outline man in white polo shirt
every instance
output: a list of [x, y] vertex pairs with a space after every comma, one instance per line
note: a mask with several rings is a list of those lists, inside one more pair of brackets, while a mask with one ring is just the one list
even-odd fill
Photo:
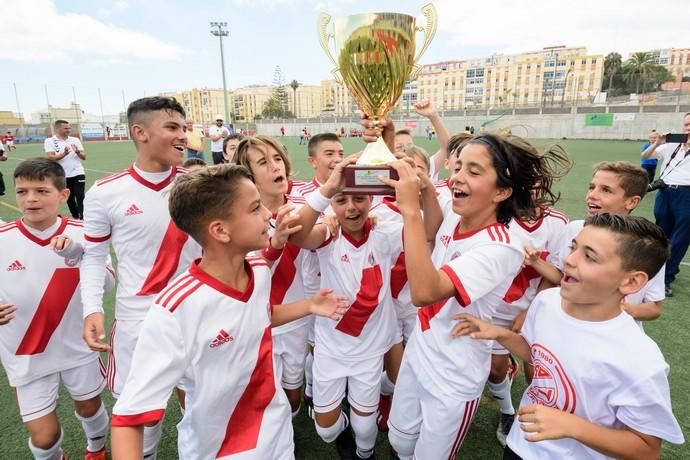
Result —
[[216, 115], [216, 126], [209, 126], [209, 136], [211, 139], [211, 147], [213, 163], [214, 165], [224, 163], [223, 152], [223, 142], [226, 137], [230, 135], [229, 130], [223, 124], [223, 115]]
[[86, 160], [86, 153], [82, 144], [79, 138], [70, 136], [71, 132], [71, 127], [69, 122], [64, 120], [57, 120], [54, 124], [54, 135], [46, 139], [44, 143], [44, 150], [49, 158], [56, 161], [62, 166], [65, 171], [67, 186], [70, 192], [67, 202], [68, 206], [73, 218], [78, 219], [83, 219], [83, 204], [85, 193], [85, 172], [81, 160]]

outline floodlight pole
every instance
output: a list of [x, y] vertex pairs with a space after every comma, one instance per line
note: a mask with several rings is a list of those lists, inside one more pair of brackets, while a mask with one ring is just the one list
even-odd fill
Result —
[[232, 117], [230, 116], [228, 100], [225, 69], [224, 58], [223, 38], [229, 35], [229, 31], [226, 29], [227, 25], [227, 22], [210, 22], [211, 34], [219, 38], [220, 49], [221, 65], [223, 89], [224, 100], [225, 118], [226, 121], [232, 122]]

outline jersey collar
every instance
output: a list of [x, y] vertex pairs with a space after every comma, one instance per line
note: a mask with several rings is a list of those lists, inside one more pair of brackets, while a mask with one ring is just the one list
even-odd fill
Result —
[[243, 292], [236, 289], [222, 282], [199, 268], [200, 259], [196, 259], [192, 264], [189, 270], [189, 273], [198, 280], [212, 288], [236, 300], [246, 303], [250, 298], [253, 292], [254, 286], [254, 277], [253, 270], [248, 261], [245, 260], [244, 265], [244, 270], [248, 273], [249, 279], [247, 286]]
[[51, 240], [56, 236], [61, 235], [64, 231], [67, 225], [68, 219], [63, 216], [58, 216], [58, 220], [61, 221], [59, 225], [54, 234], [45, 239], [41, 239], [37, 237], [26, 228], [21, 219], [16, 219], [17, 227], [22, 234], [30, 240], [41, 246], [48, 246]]

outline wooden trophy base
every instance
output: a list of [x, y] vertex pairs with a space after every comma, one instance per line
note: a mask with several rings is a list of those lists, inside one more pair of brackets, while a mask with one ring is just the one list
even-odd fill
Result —
[[344, 194], [355, 195], [395, 195], [395, 190], [391, 187], [384, 184], [378, 179], [379, 175], [395, 180], [399, 179], [397, 171], [393, 168], [389, 166], [354, 165], [345, 167], [344, 172], [346, 186], [343, 191]]

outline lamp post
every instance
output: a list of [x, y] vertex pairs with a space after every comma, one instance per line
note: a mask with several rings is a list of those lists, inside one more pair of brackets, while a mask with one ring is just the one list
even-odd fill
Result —
[[227, 22], [210, 22], [211, 34], [219, 38], [221, 62], [222, 79], [224, 100], [225, 120], [230, 122], [233, 120], [230, 116], [228, 101], [226, 80], [224, 59], [223, 38], [229, 35], [229, 31], [226, 29], [227, 25]]

